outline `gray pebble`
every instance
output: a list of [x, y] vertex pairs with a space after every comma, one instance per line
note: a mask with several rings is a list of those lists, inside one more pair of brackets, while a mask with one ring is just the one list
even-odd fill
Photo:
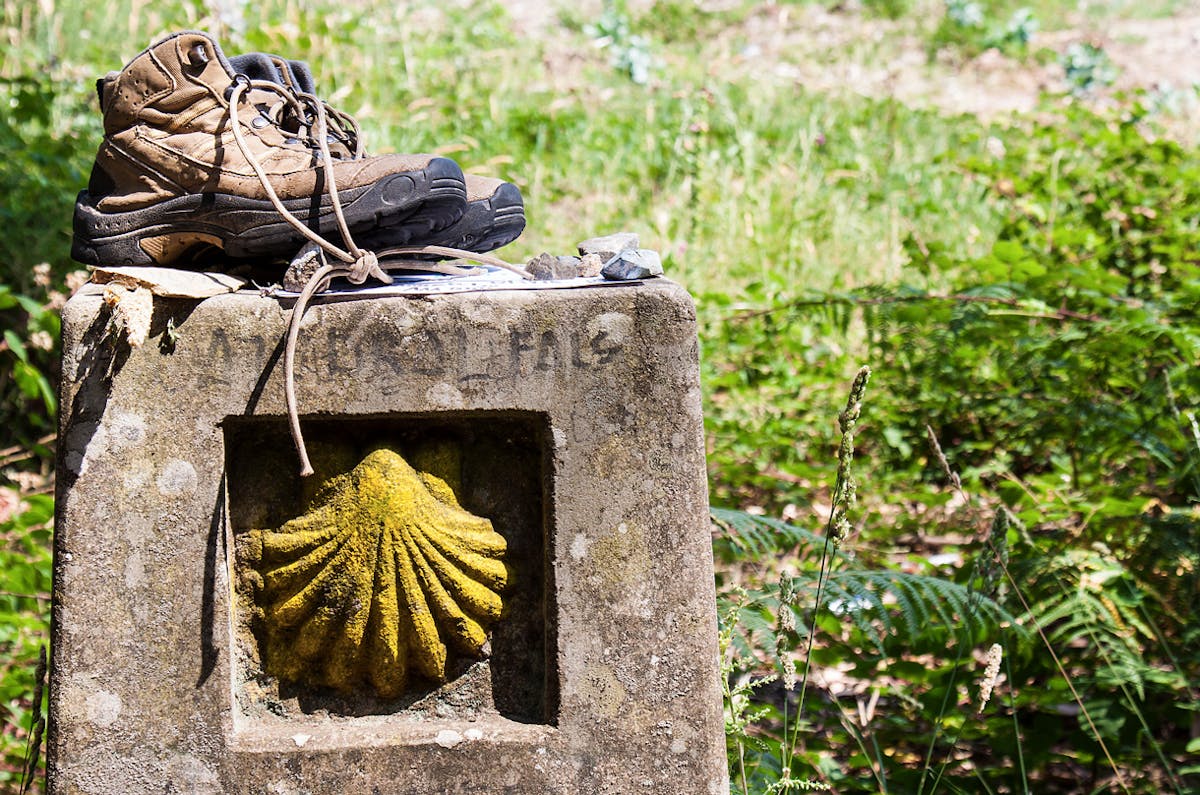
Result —
[[529, 261], [527, 268], [536, 280], [556, 280], [576, 278], [579, 274], [581, 262], [580, 258], [569, 256], [557, 256], [547, 253], [543, 253]]
[[597, 254], [603, 262], [607, 262], [618, 253], [630, 249], [637, 249], [641, 243], [639, 237], [636, 233], [628, 232], [620, 232], [604, 236], [592, 238], [579, 243], [578, 248], [580, 255]]
[[620, 252], [607, 262], [602, 269], [602, 275], [608, 280], [627, 280], [642, 279], [663, 274], [663, 267], [658, 252], [647, 249], [634, 249]]

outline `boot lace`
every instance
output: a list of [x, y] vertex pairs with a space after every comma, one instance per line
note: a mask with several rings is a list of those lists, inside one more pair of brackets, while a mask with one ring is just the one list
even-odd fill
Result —
[[[411, 255], [431, 255], [464, 259], [508, 270], [528, 279], [533, 277], [522, 268], [490, 255], [439, 246], [400, 246], [373, 252], [356, 246], [345, 218], [336, 184], [330, 137], [342, 142], [356, 159], [362, 156], [362, 141], [357, 122], [347, 114], [332, 108], [314, 95], [295, 92], [274, 82], [253, 80], [242, 74], [237, 74], [228, 92], [230, 126], [236, 145], [257, 176], [271, 204], [283, 219], [314, 246], [322, 263], [307, 279], [292, 308], [284, 351], [284, 375], [289, 427], [301, 464], [301, 477], [313, 474], [300, 425], [295, 388], [295, 351], [302, 318], [313, 296], [327, 289], [334, 278], [344, 278], [358, 286], [372, 278], [391, 285], [390, 270], [430, 270], [430, 263], [411, 260]], [[251, 89], [273, 92], [281, 98], [268, 111], [268, 120], [317, 149], [337, 227], [345, 248], [340, 247], [307, 226], [284, 206], [264, 169], [246, 140], [237, 108]]]

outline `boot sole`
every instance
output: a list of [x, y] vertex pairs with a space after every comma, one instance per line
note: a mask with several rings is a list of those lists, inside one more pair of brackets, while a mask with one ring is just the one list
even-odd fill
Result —
[[[87, 191], [82, 191], [76, 203], [71, 257], [81, 263], [97, 266], [131, 265], [188, 267], [217, 252], [228, 258], [288, 260], [308, 240], [285, 221], [270, 202], [225, 194], [195, 194], [170, 199], [142, 209], [113, 213], [102, 212]], [[386, 229], [408, 236], [429, 236], [459, 221], [466, 209], [466, 187], [460, 168], [448, 158], [434, 158], [424, 169], [390, 175], [369, 186], [339, 191], [343, 214], [353, 235]], [[327, 192], [318, 196], [287, 199], [281, 203], [310, 228], [341, 247], [343, 243]]]
[[526, 226], [523, 201], [519, 189], [510, 183], [504, 183], [490, 197], [468, 202], [465, 213], [457, 222], [441, 230], [424, 235], [410, 235], [406, 237], [389, 229], [378, 230], [366, 236], [364, 245], [377, 249], [406, 245], [435, 245], [461, 249], [482, 253], [504, 246], [518, 238]]

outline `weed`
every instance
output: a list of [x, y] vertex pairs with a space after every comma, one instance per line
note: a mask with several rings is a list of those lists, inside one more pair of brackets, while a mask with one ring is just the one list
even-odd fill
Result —
[[1117, 69], [1105, 51], [1100, 47], [1089, 42], [1078, 42], [1070, 45], [1060, 57], [1059, 62], [1063, 70], [1070, 91], [1077, 95], [1085, 95], [1103, 87], [1110, 86], [1117, 78]]

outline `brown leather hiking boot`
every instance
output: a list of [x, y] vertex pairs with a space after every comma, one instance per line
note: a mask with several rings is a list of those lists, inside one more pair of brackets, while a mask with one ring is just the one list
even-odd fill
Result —
[[339, 208], [349, 234], [388, 228], [405, 237], [435, 233], [459, 220], [465, 209], [466, 193], [463, 173], [452, 160], [431, 155], [384, 155], [372, 157], [338, 157], [318, 136], [303, 95], [284, 85], [256, 81], [235, 72], [215, 41], [202, 32], [184, 32], [162, 39], [137, 56], [122, 70], [97, 81], [105, 132], [87, 190], [80, 193], [76, 206], [72, 257], [87, 264], [173, 265], [186, 267], [216, 249], [230, 257], [289, 259], [307, 239], [285, 215], [323, 237], [338, 239]]
[[[377, 249], [408, 245], [430, 245], [481, 252], [486, 252], [506, 245], [519, 237], [526, 223], [521, 192], [516, 185], [495, 178], [466, 174], [467, 207], [461, 219], [442, 230], [421, 231], [401, 228], [390, 228], [371, 231], [362, 236], [362, 244]], [[229, 60], [236, 70], [255, 80], [274, 82], [318, 99], [314, 79], [307, 63], [261, 52], [232, 56]], [[335, 158], [363, 158], [363, 141], [356, 124], [344, 113], [325, 105], [334, 119], [329, 142]]]

